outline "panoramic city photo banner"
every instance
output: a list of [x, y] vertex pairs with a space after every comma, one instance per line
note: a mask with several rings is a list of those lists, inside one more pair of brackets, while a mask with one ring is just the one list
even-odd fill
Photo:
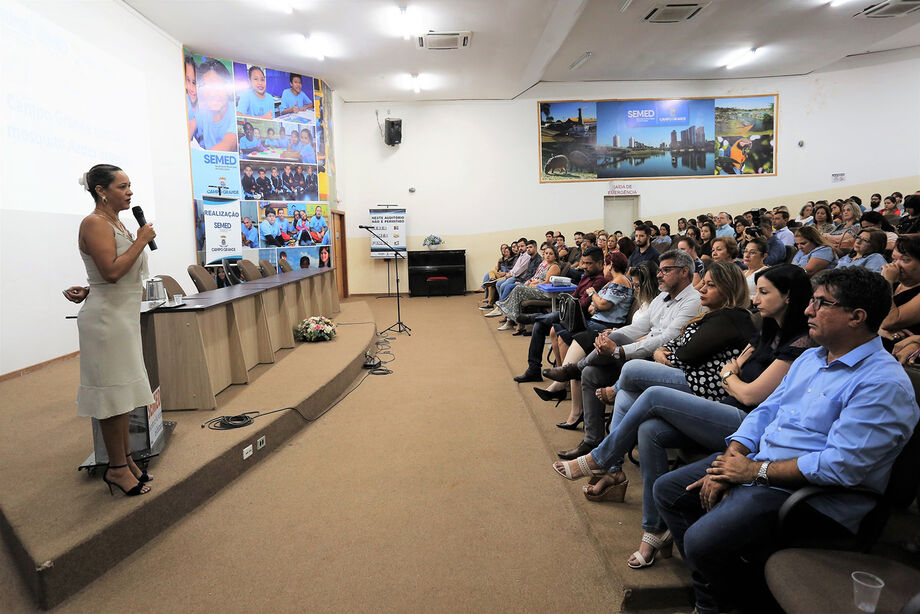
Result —
[[538, 102], [540, 129], [540, 182], [564, 182], [654, 178], [750, 175], [775, 175], [775, 128], [778, 97], [774, 94], [742, 97]]

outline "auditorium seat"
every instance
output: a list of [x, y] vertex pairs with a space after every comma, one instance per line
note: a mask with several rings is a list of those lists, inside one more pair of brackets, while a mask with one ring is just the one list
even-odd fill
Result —
[[282, 272], [289, 272], [293, 270], [293, 268], [286, 259], [280, 259], [279, 262], [279, 266]]
[[261, 267], [263, 277], [268, 277], [277, 274], [277, 270], [275, 266], [269, 261], [264, 259], [260, 259], [259, 263]]
[[792, 246], [786, 246], [786, 257], [784, 263], [787, 264], [791, 264], [794, 257], [797, 251], [798, 251], [796, 247]]
[[261, 279], [263, 275], [258, 266], [250, 260], [242, 259], [237, 262], [237, 265], [245, 281], [253, 281], [257, 279]]
[[157, 275], [163, 282], [167, 295], [171, 299], [173, 296], [178, 295], [185, 296], [186, 294], [180, 285], [175, 279], [168, 275]]
[[208, 270], [201, 266], [196, 264], [188, 266], [188, 273], [199, 292], [209, 291], [217, 289], [217, 285], [215, 280]]

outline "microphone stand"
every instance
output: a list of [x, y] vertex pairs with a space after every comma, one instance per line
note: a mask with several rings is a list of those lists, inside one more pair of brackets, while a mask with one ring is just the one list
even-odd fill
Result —
[[406, 256], [397, 251], [394, 247], [376, 233], [370, 227], [361, 227], [379, 240], [386, 246], [391, 249], [393, 254], [397, 260], [395, 263], [396, 291], [397, 313], [397, 322], [380, 332], [384, 333], [392, 330], [397, 333], [405, 333], [411, 337], [411, 329], [401, 321], [400, 293], [399, 286], [400, 281], [398, 269], [398, 258], [406, 259]]

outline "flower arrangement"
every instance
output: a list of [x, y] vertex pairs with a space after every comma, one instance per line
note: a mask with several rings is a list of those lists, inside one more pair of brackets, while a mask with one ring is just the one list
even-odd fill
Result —
[[330, 340], [335, 336], [336, 324], [331, 320], [323, 316], [313, 316], [304, 320], [294, 328], [294, 336], [296, 340], [309, 342], [326, 341]]
[[443, 244], [444, 242], [439, 236], [431, 234], [427, 236], [423, 241], [423, 246], [435, 246]]

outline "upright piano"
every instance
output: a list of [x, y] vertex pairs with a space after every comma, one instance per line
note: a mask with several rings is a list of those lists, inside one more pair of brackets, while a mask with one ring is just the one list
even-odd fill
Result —
[[409, 292], [410, 296], [427, 296], [426, 279], [433, 276], [442, 276], [448, 278], [448, 295], [464, 294], [466, 290], [466, 279], [465, 250], [427, 250], [423, 251], [408, 251], [408, 258]]

